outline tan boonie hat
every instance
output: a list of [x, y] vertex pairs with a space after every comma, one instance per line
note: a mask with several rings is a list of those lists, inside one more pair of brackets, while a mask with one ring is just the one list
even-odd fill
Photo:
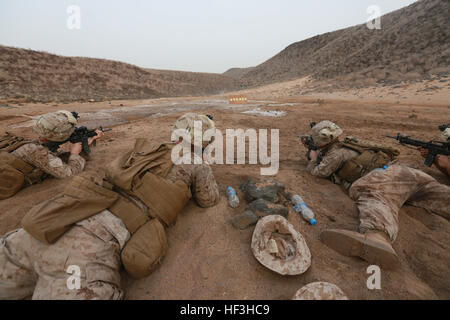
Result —
[[282, 275], [296, 275], [304, 273], [309, 267], [311, 263], [311, 254], [306, 242], [301, 234], [295, 230], [293, 226], [283, 217], [279, 215], [269, 215], [259, 220], [254, 230], [251, 245], [252, 251], [256, 259], [264, 266]]
[[341, 128], [331, 121], [325, 120], [315, 125], [312, 129], [312, 137], [315, 145], [321, 147], [326, 145], [330, 143], [339, 137], [343, 132]]
[[442, 136], [446, 142], [447, 141], [450, 139], [450, 128], [447, 128], [447, 129], [443, 131]]
[[50, 141], [61, 142], [67, 140], [71, 135], [74, 131], [77, 124], [77, 120], [70, 111], [61, 110], [56, 112], [45, 114], [39, 117], [35, 122], [33, 127], [34, 131], [38, 133], [39, 136], [46, 139]]
[[[211, 129], [215, 129], [215, 125], [214, 121], [209, 118], [208, 116], [199, 114], [191, 113], [187, 113], [177, 119], [174, 125], [174, 129], [179, 129], [186, 130], [190, 134], [191, 138], [191, 143], [194, 144], [194, 122], [199, 120], [202, 124], [202, 137], [207, 130]], [[202, 147], [206, 147], [211, 141], [202, 141]]]
[[314, 282], [306, 285], [297, 291], [292, 300], [348, 300], [348, 298], [340, 288], [335, 285], [331, 283], [325, 282]]

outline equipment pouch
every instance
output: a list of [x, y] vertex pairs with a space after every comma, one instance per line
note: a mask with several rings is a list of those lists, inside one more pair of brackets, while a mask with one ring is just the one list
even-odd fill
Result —
[[125, 269], [132, 277], [139, 279], [148, 276], [160, 262], [166, 253], [168, 246], [164, 227], [158, 219], [152, 219], [138, 229], [129, 240], [123, 249], [121, 255], [121, 259]]

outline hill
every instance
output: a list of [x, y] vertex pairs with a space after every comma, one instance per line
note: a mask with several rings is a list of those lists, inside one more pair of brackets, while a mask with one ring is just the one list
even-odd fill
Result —
[[64, 57], [43, 52], [0, 46], [0, 99], [15, 99], [32, 102], [61, 102], [94, 100], [98, 101], [118, 99], [138, 99], [179, 96], [215, 94], [234, 89], [239, 88], [237, 80], [218, 74], [145, 69], [129, 64], [110, 60], [75, 57]]
[[448, 19], [450, 15], [450, 1], [440, 0], [423, 0], [401, 9], [385, 15], [381, 17], [381, 30], [375, 29], [371, 30], [364, 24], [320, 35], [292, 44], [270, 59], [254, 68], [242, 69], [238, 72], [231, 70], [227, 71], [228, 75], [238, 74], [238, 78], [248, 87], [290, 80], [307, 76], [322, 80], [341, 78], [345, 80], [356, 81], [364, 85], [372, 85], [376, 83], [393, 83], [404, 80], [425, 79], [431, 74], [447, 74], [450, 70], [450, 29], [448, 25]]

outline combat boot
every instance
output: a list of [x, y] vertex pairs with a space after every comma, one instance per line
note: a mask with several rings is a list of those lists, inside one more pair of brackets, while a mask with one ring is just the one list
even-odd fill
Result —
[[386, 233], [380, 231], [370, 230], [363, 234], [356, 232], [347, 230], [335, 229], [330, 229], [322, 232], [321, 237], [322, 242], [339, 253], [346, 256], [356, 256], [361, 258], [372, 264], [377, 265], [385, 269], [393, 269], [399, 266], [399, 260], [397, 255], [392, 246]]

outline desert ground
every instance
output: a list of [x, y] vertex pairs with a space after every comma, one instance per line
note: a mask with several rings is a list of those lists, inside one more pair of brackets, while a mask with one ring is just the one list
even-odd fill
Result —
[[[230, 106], [226, 95], [197, 97], [110, 101], [90, 103], [45, 104], [17, 103], [0, 106], [0, 133], [7, 131], [27, 137], [36, 137], [31, 128], [32, 118], [41, 113], [65, 109], [80, 112], [81, 124], [92, 128], [100, 125], [113, 128], [93, 149], [91, 158], [85, 169], [89, 171], [98, 170], [118, 154], [131, 147], [135, 138], [144, 137], [161, 142], [170, 140], [171, 124], [186, 111], [200, 112], [213, 115], [218, 129], [280, 129], [280, 168], [277, 176], [269, 177], [284, 184], [288, 190], [300, 194], [316, 214], [317, 226], [310, 226], [290, 208], [288, 219], [305, 238], [312, 255], [312, 265], [304, 274], [296, 276], [282, 276], [262, 266], [253, 256], [250, 246], [254, 226], [242, 231], [231, 226], [230, 218], [245, 211], [246, 203], [238, 186], [248, 179], [261, 180], [260, 165], [213, 165], [213, 170], [221, 191], [221, 200], [217, 206], [207, 209], [199, 208], [192, 200], [173, 226], [167, 230], [169, 249], [161, 264], [149, 277], [139, 280], [132, 279], [123, 272], [123, 286], [128, 299], [290, 299], [300, 287], [315, 281], [326, 281], [336, 284], [352, 299], [450, 299], [450, 293], [450, 224], [446, 219], [411, 206], [405, 206], [399, 211], [400, 231], [394, 247], [401, 260], [401, 268], [393, 271], [381, 271], [381, 290], [369, 290], [366, 285], [368, 263], [360, 259], [342, 256], [325, 246], [320, 240], [321, 231], [328, 228], [358, 229], [358, 212], [354, 203], [341, 188], [327, 180], [311, 177], [306, 171], [305, 148], [299, 144], [298, 133], [309, 133], [309, 122], [330, 119], [343, 128], [345, 134], [397, 146], [401, 151], [399, 162], [425, 171], [443, 183], [449, 184], [450, 180], [436, 169], [426, 167], [416, 149], [398, 145], [396, 141], [384, 137], [402, 132], [420, 140], [440, 139], [437, 125], [450, 122], [450, 82], [445, 79], [403, 85], [399, 87], [384, 86], [335, 92], [330, 91], [293, 96], [291, 90], [305, 83], [286, 83], [275, 87], [242, 91], [250, 98], [248, 104]], [[12, 198], [0, 202], [0, 235], [19, 226], [21, 219], [32, 206], [57, 194], [68, 182], [49, 178], [41, 184], [24, 189]], [[240, 206], [234, 210], [228, 206], [224, 190], [229, 185], [237, 189], [241, 200]], [[283, 111], [275, 117], [260, 111]]]

